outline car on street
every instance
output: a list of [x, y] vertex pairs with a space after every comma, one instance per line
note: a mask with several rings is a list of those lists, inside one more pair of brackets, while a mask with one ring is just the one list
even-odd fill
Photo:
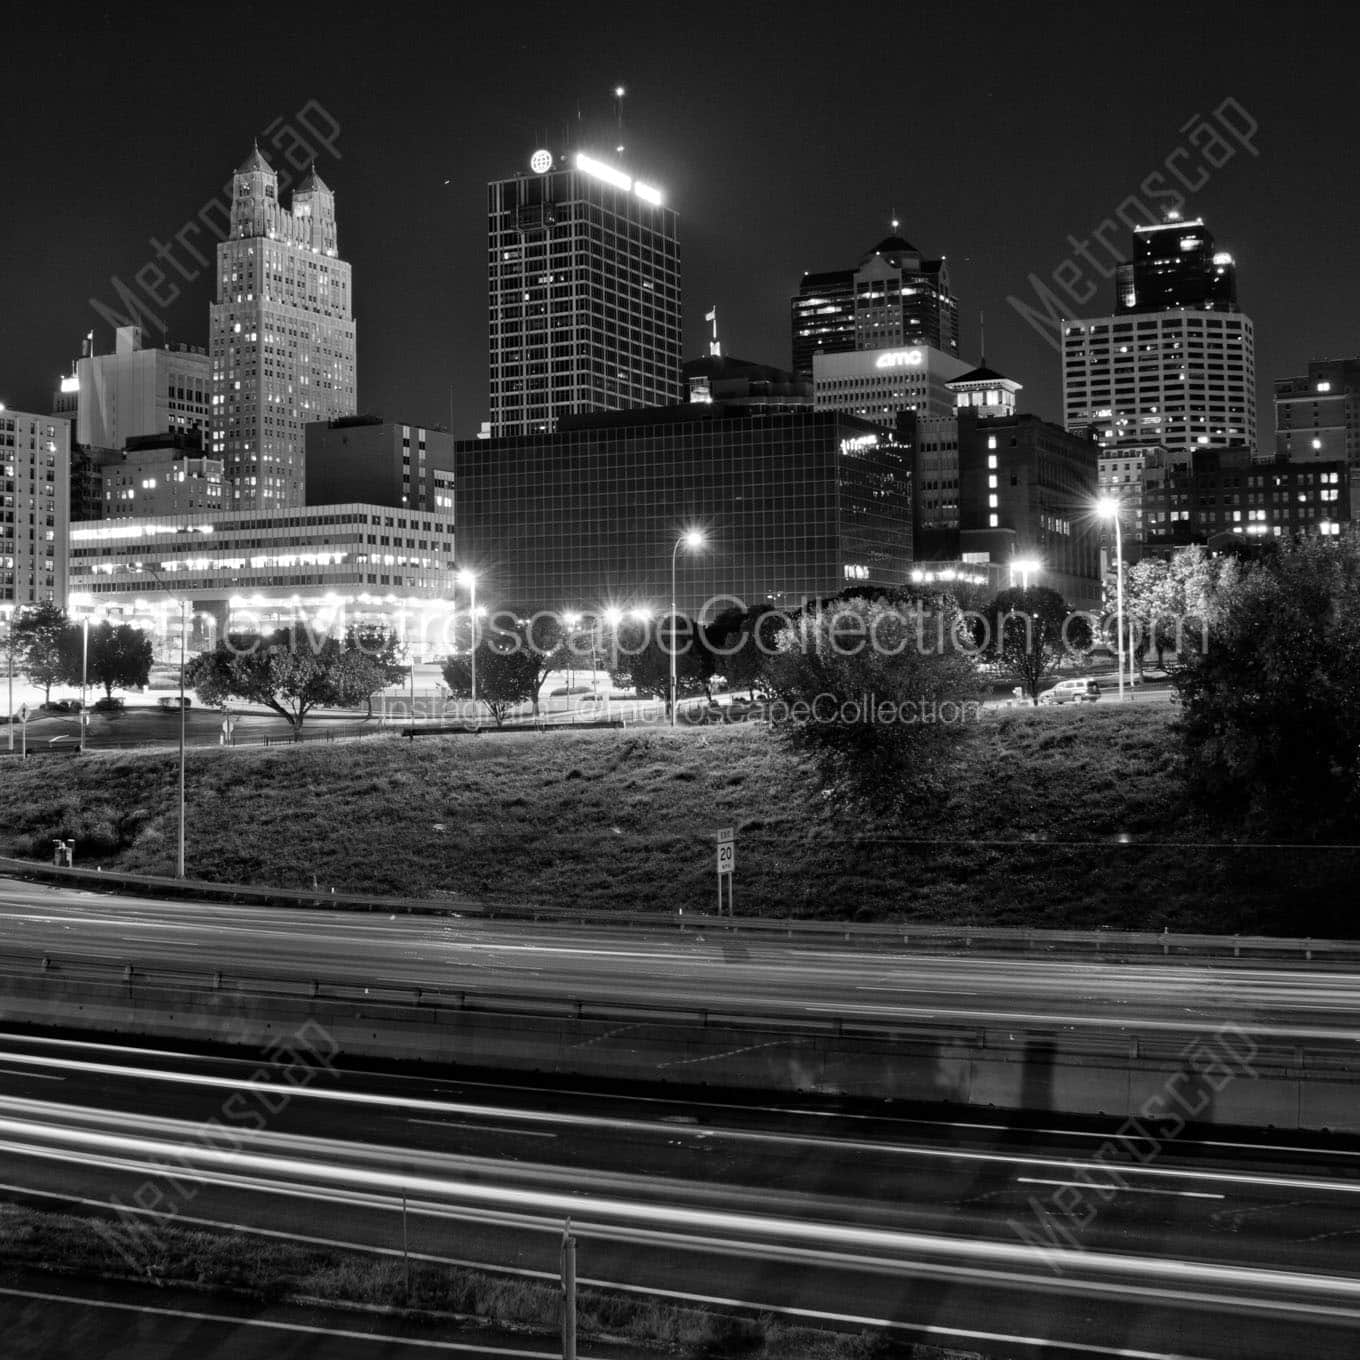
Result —
[[1097, 701], [1101, 696], [1101, 689], [1099, 683], [1092, 679], [1070, 679], [1060, 681], [1039, 696], [1039, 704], [1046, 706], [1059, 705], [1070, 702], [1080, 703]]

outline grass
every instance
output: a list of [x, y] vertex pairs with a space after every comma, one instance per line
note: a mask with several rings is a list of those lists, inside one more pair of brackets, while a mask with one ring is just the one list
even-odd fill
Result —
[[[417, 1314], [455, 1314], [497, 1326], [551, 1332], [560, 1324], [560, 1289], [557, 1284], [413, 1260], [408, 1295], [404, 1262], [393, 1256], [314, 1247], [237, 1232], [194, 1229], [143, 1219], [144, 1232], [101, 1219], [0, 1204], [0, 1264], [106, 1278], [155, 1279], [158, 1283], [234, 1293], [268, 1301], [302, 1300], [401, 1308]], [[658, 1298], [584, 1289], [578, 1291], [577, 1324], [581, 1338], [621, 1340], [688, 1356], [740, 1356], [752, 1360], [977, 1360], [981, 1358], [902, 1342], [876, 1332], [844, 1333], [790, 1326], [771, 1316], [745, 1316], [674, 1305]]]
[[[1113, 928], [1348, 936], [1357, 933], [1350, 904], [1360, 851], [1232, 846], [1185, 805], [1170, 709], [1106, 708], [1001, 711], [966, 729], [940, 787], [902, 818], [850, 819], [823, 796], [813, 773], [758, 724], [687, 731], [600, 730], [399, 740], [378, 738], [352, 744], [189, 751], [188, 872], [217, 881], [312, 887], [421, 896], [504, 894], [549, 905], [708, 911], [714, 899], [713, 834], [720, 826], [737, 828], [736, 908], [739, 914], [1066, 928]], [[0, 849], [48, 859], [53, 838], [75, 838], [78, 865], [170, 873], [176, 838], [176, 756], [148, 750], [6, 764], [0, 792]]]

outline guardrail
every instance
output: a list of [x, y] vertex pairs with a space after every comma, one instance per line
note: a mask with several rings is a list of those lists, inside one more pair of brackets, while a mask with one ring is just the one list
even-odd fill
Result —
[[[389, 983], [379, 985], [269, 973], [250, 974], [136, 965], [130, 962], [41, 954], [0, 952], [0, 977], [57, 978], [75, 984], [118, 985], [128, 992], [186, 991], [215, 996], [232, 995], [259, 1002], [296, 1002], [403, 1010], [434, 1016], [445, 1011], [524, 1018], [626, 1025], [680, 1026], [698, 1029], [801, 1036], [807, 1038], [882, 1040], [897, 1045], [939, 1047], [943, 1033], [957, 1047], [1024, 1055], [1036, 1037], [1052, 1037], [1042, 1025], [1037, 1032], [1012, 1024], [938, 1023], [873, 1016], [812, 1015], [779, 1002], [747, 997], [739, 1004], [688, 1005], [596, 996], [548, 996], [534, 992]], [[1142, 1032], [1136, 1019], [1116, 1026], [1093, 1023], [1087, 1028], [1062, 1027], [1061, 1044], [1067, 1057], [1169, 1062], [1184, 1057], [1186, 1038], [1195, 1030]], [[1268, 1030], [1253, 1034], [1253, 1063], [1262, 1067], [1308, 1070], [1322, 1076], [1348, 1077], [1357, 1067], [1353, 1041], [1340, 1033], [1334, 1042], [1272, 1042]]]
[[869, 922], [719, 917], [698, 913], [557, 907], [486, 895], [435, 900], [269, 887], [62, 867], [0, 856], [0, 876], [174, 899], [304, 909], [321, 909], [438, 917], [473, 916], [485, 919], [639, 930], [722, 933], [819, 947], [840, 944], [867, 949], [967, 950], [979, 953], [1096, 955], [1113, 959], [1130, 956], [1179, 961], [1218, 959], [1245, 961], [1286, 958], [1337, 964], [1360, 960], [1360, 940], [1104, 930], [1038, 930], [903, 922]]

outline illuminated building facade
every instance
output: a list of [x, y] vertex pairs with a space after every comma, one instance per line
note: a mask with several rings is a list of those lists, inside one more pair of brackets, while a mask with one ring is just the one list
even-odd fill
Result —
[[198, 511], [220, 512], [225, 498], [222, 460], [204, 456], [196, 437], [176, 439], [164, 436], [132, 438], [123, 452], [104, 453], [100, 465], [104, 519], [123, 519], [177, 514]]
[[1197, 451], [1188, 461], [1167, 468], [1163, 476], [1148, 480], [1144, 490], [1144, 517], [1147, 547], [1169, 549], [1194, 543], [1211, 544], [1216, 537], [1227, 535], [1244, 539], [1277, 538], [1295, 534], [1339, 535], [1352, 518], [1347, 494], [1347, 465], [1340, 460], [1299, 463], [1280, 456], [1269, 462], [1253, 458], [1247, 448]]
[[62, 379], [54, 410], [72, 422], [73, 442], [83, 448], [123, 449], [129, 439], [151, 435], [177, 435], [192, 433], [206, 439], [210, 422], [211, 402], [210, 360], [205, 349], [176, 342], [145, 349], [140, 326], [130, 325], [115, 329], [115, 348], [112, 354], [93, 355], [93, 331], [89, 341], [90, 352], [76, 361], [73, 374]]
[[923, 416], [945, 417], [954, 413], [957, 398], [950, 388], [950, 381], [969, 373], [973, 366], [955, 356], [925, 345], [815, 355], [813, 361], [814, 409], [821, 411], [838, 410], [891, 427], [899, 412], [911, 410]]
[[364, 415], [311, 424], [306, 428], [306, 502], [309, 506], [358, 501], [442, 514], [451, 521], [453, 514], [453, 438], [449, 432]]
[[1237, 309], [1235, 267], [1229, 254], [1217, 252], [1202, 222], [1172, 222], [1135, 230], [1134, 260], [1117, 270], [1116, 314], [1063, 323], [1064, 420], [1070, 431], [1090, 431], [1106, 449], [1161, 445], [1173, 453], [1188, 453], [1200, 448], [1242, 445], [1257, 449], [1254, 331], [1250, 318]]
[[541, 149], [530, 158], [527, 172], [489, 184], [488, 228], [490, 391], [490, 432], [494, 437], [548, 432], [565, 415], [669, 405], [683, 400], [680, 265], [676, 215], [655, 186], [634, 178], [612, 162], [579, 151], [560, 157]]
[[1130, 312], [1155, 313], [1181, 308], [1199, 311], [1238, 312], [1235, 261], [1230, 253], [1217, 250], [1213, 237], [1200, 218], [1185, 222], [1174, 216], [1164, 223], [1134, 227], [1132, 259], [1116, 267], [1116, 311], [1121, 314]]
[[958, 308], [951, 289], [947, 260], [926, 260], [914, 246], [896, 234], [878, 243], [854, 269], [804, 275], [798, 294], [791, 301], [792, 359], [795, 375], [812, 379], [815, 355], [924, 345], [957, 358], [959, 351]]
[[51, 601], [65, 603], [69, 520], [69, 484], [70, 422], [55, 417], [10, 410], [0, 406], [0, 605], [27, 605]]
[[357, 406], [356, 345], [349, 264], [339, 258], [334, 194], [313, 169], [299, 184], [286, 211], [278, 200], [278, 176], [257, 148], [234, 174], [230, 236], [217, 247], [217, 299], [210, 307], [212, 406], [211, 455], [223, 459], [231, 506], [272, 510], [301, 505], [304, 492], [304, 426], [309, 422], [353, 414]]
[[554, 434], [457, 442], [455, 464], [460, 563], [479, 573], [478, 596], [492, 606], [527, 610], [668, 607], [672, 550], [680, 533], [698, 527], [706, 537], [705, 550], [681, 556], [677, 603], [692, 614], [719, 595], [753, 604], [795, 604], [861, 583], [886, 587], [905, 584], [912, 556], [910, 467], [892, 432], [839, 412], [768, 413], [753, 407], [698, 403], [646, 411], [564, 418]]
[[396, 629], [403, 641], [429, 640], [455, 589], [452, 517], [368, 504], [281, 508], [271, 515], [259, 511], [184, 514], [97, 522], [78, 526], [71, 535], [69, 581], [72, 599], [101, 608], [117, 620], [143, 622], [177, 647], [181, 599], [192, 601], [192, 649], [208, 648], [224, 630], [257, 631], [303, 622], [319, 633], [342, 630], [347, 623], [377, 622]]
[[1347, 468], [1351, 519], [1360, 521], [1360, 358], [1311, 361], [1305, 375], [1278, 380], [1274, 384], [1276, 455], [1295, 461], [1343, 461]]

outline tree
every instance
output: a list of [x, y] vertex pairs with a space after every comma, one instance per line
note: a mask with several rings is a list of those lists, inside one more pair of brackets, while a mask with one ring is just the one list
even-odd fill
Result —
[[1209, 808], [1259, 831], [1307, 837], [1353, 835], [1360, 830], [1360, 538], [1354, 531], [1339, 541], [1312, 537], [1281, 545], [1279, 552], [1224, 572], [1209, 604], [1208, 642], [1174, 676], [1183, 704], [1182, 732], [1192, 792]]
[[748, 610], [735, 607], [720, 614], [702, 630], [706, 652], [711, 656], [715, 672], [725, 678], [729, 692], [745, 690], [752, 699], [763, 681], [765, 661], [775, 651], [775, 639], [787, 620], [781, 612], [759, 606]]
[[379, 691], [402, 681], [408, 675], [408, 666], [399, 658], [400, 646], [395, 632], [375, 624], [362, 624], [349, 627], [346, 632], [339, 660], [337, 683], [343, 707], [367, 706], [367, 718], [373, 717], [372, 698]]
[[[505, 718], [516, 706], [536, 699], [543, 675], [541, 659], [522, 648], [497, 647], [489, 639], [480, 641], [476, 649], [476, 700], [485, 704], [498, 726], [503, 725]], [[455, 698], [472, 698], [472, 664], [469, 656], [455, 656], [448, 659], [443, 668], [444, 681]]]
[[1159, 668], [1163, 666], [1168, 649], [1180, 658], [1202, 647], [1215, 594], [1240, 575], [1242, 562], [1234, 555], [1213, 556], [1202, 545], [1178, 549], [1169, 559], [1145, 558], [1126, 571], [1124, 589], [1125, 612], [1131, 625], [1133, 654], [1141, 670], [1143, 658], [1152, 653]]
[[676, 617], [673, 635], [669, 619], [662, 619], [638, 626], [644, 630], [627, 646], [620, 648], [619, 679], [639, 696], [663, 700], [670, 714], [671, 649], [675, 648], [676, 697], [703, 693], [714, 671], [714, 657], [702, 644], [697, 627], [687, 619]]
[[114, 687], [126, 689], [143, 686], [147, 683], [154, 657], [152, 642], [144, 631], [125, 624], [116, 625], [104, 621], [89, 628], [85, 672], [89, 682], [104, 686], [106, 697], [111, 698]]
[[1043, 585], [999, 591], [984, 615], [985, 625], [978, 637], [986, 655], [998, 665], [1005, 676], [1016, 681], [1036, 706], [1042, 686], [1069, 653], [1089, 648], [1091, 633], [1086, 616], [1075, 614], [1059, 593]]
[[959, 650], [954, 616], [948, 609], [938, 618], [930, 611], [881, 600], [858, 598], [807, 609], [780, 633], [765, 669], [765, 681], [776, 697], [771, 716], [777, 734], [816, 762], [826, 787], [849, 806], [898, 811], [924, 788], [937, 783], [941, 765], [968, 721], [980, 716], [979, 685], [975, 662]]
[[82, 628], [70, 621], [64, 609], [51, 601], [26, 608], [13, 622], [14, 646], [20, 670], [35, 684], [44, 687], [44, 703], [49, 703], [52, 684], [79, 684], [81, 679]]
[[232, 698], [264, 705], [288, 720], [295, 738], [299, 737], [306, 714], [318, 706], [348, 707], [352, 696], [345, 691], [346, 665], [342, 644], [333, 637], [318, 639], [309, 629], [292, 625], [265, 636], [252, 633], [233, 634], [219, 641], [214, 650], [196, 657], [187, 667], [185, 684], [194, 689], [201, 702], [214, 707]]

